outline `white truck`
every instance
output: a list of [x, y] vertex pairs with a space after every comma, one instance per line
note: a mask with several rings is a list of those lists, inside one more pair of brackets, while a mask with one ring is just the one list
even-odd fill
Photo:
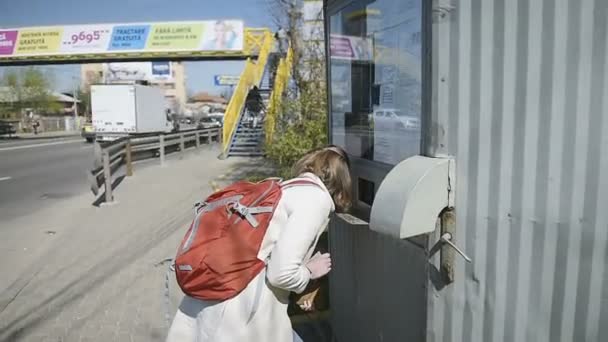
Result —
[[148, 86], [132, 84], [110, 84], [106, 85], [91, 85], [91, 94], [92, 123], [95, 133], [96, 139], [100, 141], [110, 141], [124, 136], [165, 132], [171, 129], [167, 119], [165, 97], [162, 89]]

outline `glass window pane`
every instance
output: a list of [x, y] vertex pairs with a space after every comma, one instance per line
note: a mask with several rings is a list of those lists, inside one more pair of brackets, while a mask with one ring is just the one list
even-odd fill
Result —
[[421, 44], [422, 0], [356, 0], [330, 17], [330, 69], [332, 133], [332, 143], [343, 146], [349, 153], [355, 156], [388, 164], [395, 164], [404, 159], [420, 152], [421, 84]]

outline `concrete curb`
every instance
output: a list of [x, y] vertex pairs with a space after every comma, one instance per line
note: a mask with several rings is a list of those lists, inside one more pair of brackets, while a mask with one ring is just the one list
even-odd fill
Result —
[[23, 137], [23, 136], [16, 135], [10, 138], [6, 137], [7, 138], [1, 138], [0, 140], [11, 141], [18, 141], [39, 140], [47, 140], [58, 139], [74, 137], [80, 137], [80, 132], [76, 133], [52, 135], [44, 136], [46, 135], [31, 136], [27, 136]]

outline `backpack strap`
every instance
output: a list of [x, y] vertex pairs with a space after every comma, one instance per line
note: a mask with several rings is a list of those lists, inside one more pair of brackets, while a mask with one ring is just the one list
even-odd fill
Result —
[[219, 207], [225, 206], [225, 205], [238, 202], [244, 196], [240, 195], [233, 196], [214, 201], [210, 202], [204, 202], [200, 203], [200, 202], [195, 204], [195, 214], [202, 212], [212, 211]]
[[[248, 221], [253, 228], [257, 228], [259, 224], [253, 215], [264, 213], [270, 213], [273, 211], [273, 207], [253, 206], [249, 207], [240, 203], [240, 199], [244, 196], [240, 195], [237, 195], [211, 202], [196, 203], [194, 207], [195, 217], [194, 225], [190, 235], [183, 246], [183, 250], [187, 250], [192, 242], [192, 237], [195, 236], [198, 229], [198, 221], [200, 220], [200, 216], [206, 212], [215, 210], [216, 208], [224, 206], [229, 206], [232, 211], [239, 213], [242, 217]], [[269, 178], [265, 180], [275, 181], [273, 180], [279, 181], [282, 190], [297, 186], [315, 186], [323, 190], [323, 188], [316, 182], [312, 180], [304, 178], [296, 178], [283, 182], [282, 183], [280, 178]]]
[[294, 178], [294, 179], [286, 181], [281, 184], [281, 189], [284, 190], [293, 187], [310, 185], [315, 186], [323, 190], [324, 190], [318, 183], [310, 179], [302, 178]]
[[257, 228], [259, 224], [257, 220], [255, 219], [253, 215], [263, 213], [271, 213], [274, 208], [272, 207], [248, 207], [244, 205], [237, 201], [231, 205], [231, 209], [238, 213], [248, 221], [253, 228]]

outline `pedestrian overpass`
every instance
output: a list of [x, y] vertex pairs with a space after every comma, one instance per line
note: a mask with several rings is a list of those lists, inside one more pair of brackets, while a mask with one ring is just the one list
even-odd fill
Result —
[[[200, 61], [219, 60], [247, 60], [225, 112], [222, 142], [223, 156], [236, 155], [260, 155], [262, 143], [270, 141], [274, 130], [275, 117], [288, 79], [291, 66], [291, 49], [281, 55], [277, 50], [274, 36], [269, 28], [245, 28], [241, 20], [220, 20], [214, 21], [105, 24], [0, 29], [0, 66], [95, 63], [100, 62], [169, 60], [173, 61], [196, 60]], [[247, 94], [254, 85], [266, 93], [267, 105], [266, 121], [263, 130], [251, 130], [242, 125]], [[278, 59], [277, 68], [271, 72], [268, 67], [270, 59]]]

